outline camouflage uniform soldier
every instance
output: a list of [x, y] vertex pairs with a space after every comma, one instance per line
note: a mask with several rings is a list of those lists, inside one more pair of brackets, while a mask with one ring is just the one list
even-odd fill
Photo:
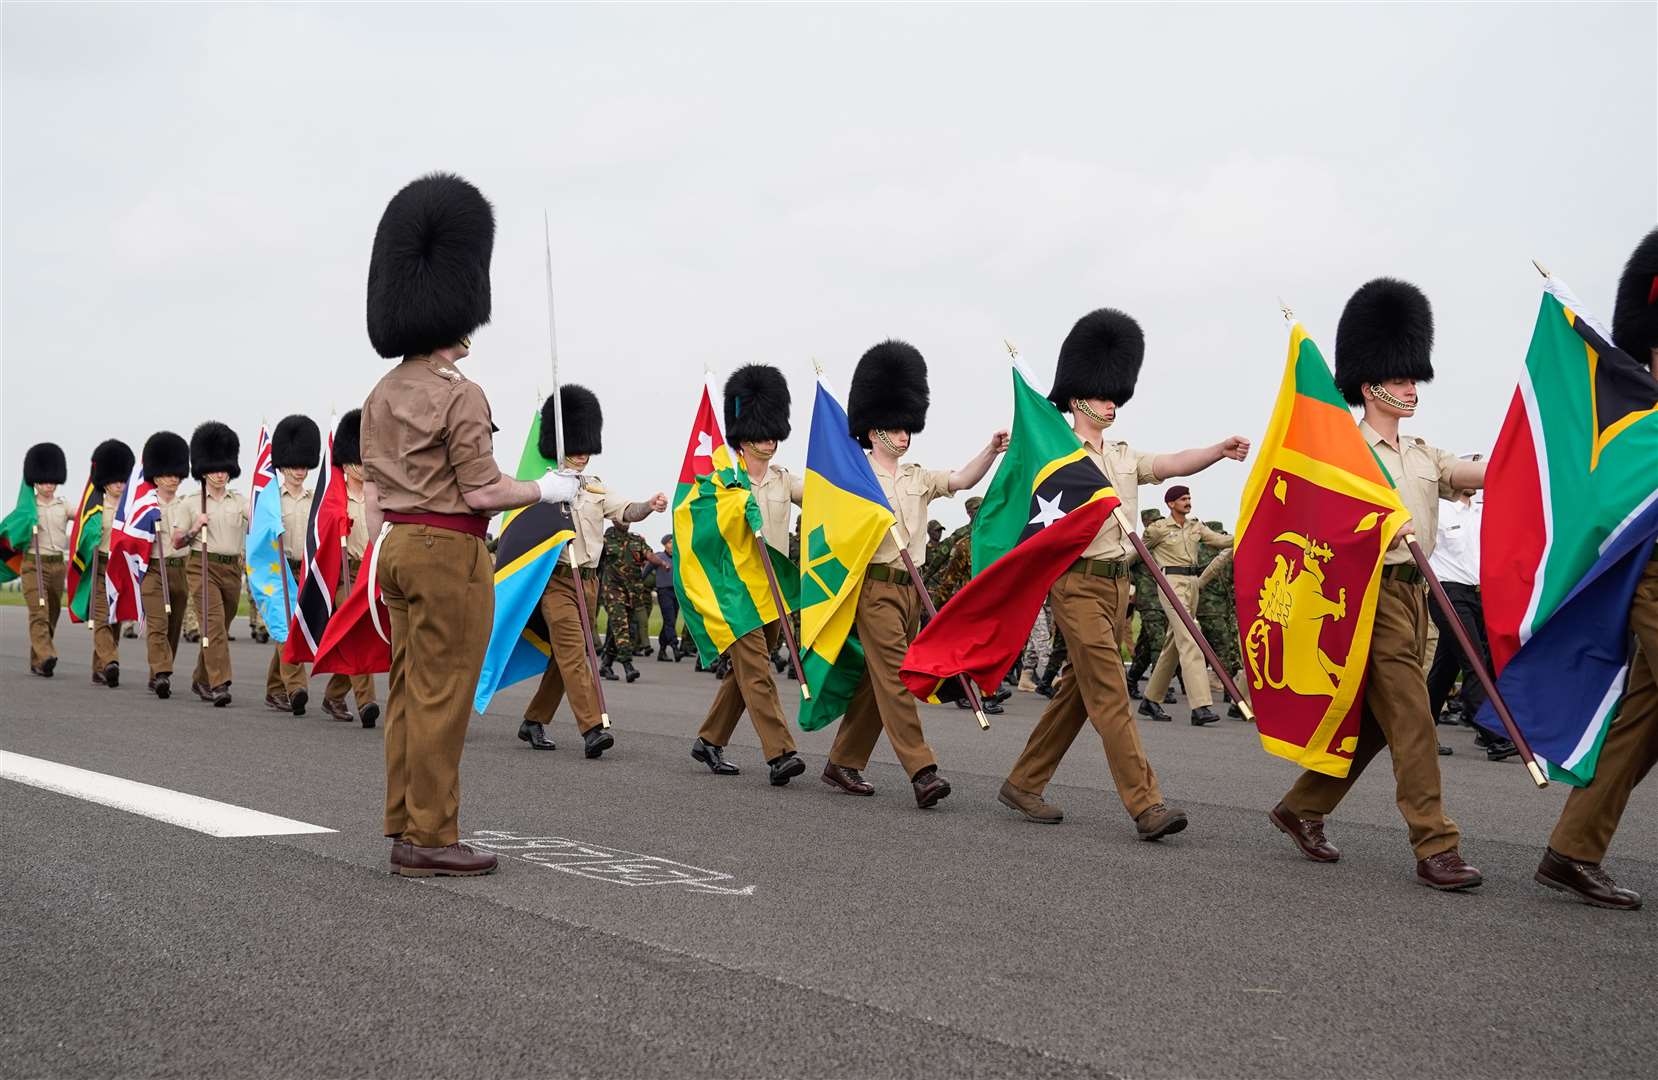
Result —
[[[1205, 568], [1199, 579], [1199, 602], [1196, 614], [1201, 630], [1216, 652], [1228, 673], [1236, 676], [1241, 670], [1241, 658], [1234, 589], [1233, 566], [1230, 550], [1222, 551], [1206, 544], [1200, 546], [1200, 564]], [[1227, 714], [1235, 719], [1242, 719], [1242, 711], [1233, 703]], [[1222, 532], [1221, 522], [1212, 521], [1205, 523], [1216, 532]]]
[[[1167, 618], [1158, 596], [1158, 589], [1151, 574], [1142, 561], [1136, 559], [1131, 570], [1133, 589], [1132, 609], [1140, 615], [1139, 632], [1134, 645], [1131, 666], [1127, 676], [1131, 697], [1140, 698], [1138, 683], [1150, 669], [1162, 651], [1167, 631]], [[1161, 517], [1161, 512], [1155, 509], [1146, 509], [1141, 512], [1142, 529]]]
[[942, 523], [932, 519], [928, 525], [929, 542], [926, 549], [926, 557], [922, 567], [922, 575], [923, 581], [936, 606], [942, 603], [938, 590], [938, 579], [948, 562], [956, 535], [944, 537]]
[[660, 562], [648, 542], [642, 535], [629, 531], [627, 535], [628, 560], [626, 577], [630, 599], [630, 613], [635, 641], [634, 656], [650, 655], [649, 621], [654, 589], [654, 567]]
[[962, 588], [971, 577], [971, 528], [982, 501], [981, 497], [975, 496], [965, 501], [969, 522], [953, 532], [940, 543], [940, 549], [948, 549], [936, 583], [930, 590], [937, 606], [941, 607]]
[[599, 673], [602, 678], [614, 681], [618, 678], [613, 669], [613, 663], [620, 657], [627, 683], [635, 682], [640, 675], [631, 663], [638, 642], [634, 635], [632, 612], [633, 588], [631, 579], [637, 576], [628, 539], [629, 531], [625, 525], [613, 522], [605, 531], [600, 566], [600, 599], [607, 616], [607, 631]]

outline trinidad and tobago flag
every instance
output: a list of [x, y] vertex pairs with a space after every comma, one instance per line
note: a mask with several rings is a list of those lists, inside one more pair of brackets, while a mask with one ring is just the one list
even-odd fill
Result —
[[328, 437], [311, 507], [306, 533], [305, 558], [292, 623], [283, 652], [285, 663], [296, 664], [313, 661], [334, 613], [337, 591], [346, 558], [346, 539], [350, 527], [344, 472], [333, 460], [333, 433], [336, 425], [331, 417]]
[[984, 568], [944, 606], [912, 642], [901, 669], [901, 678], [915, 696], [934, 702], [951, 700], [963, 694], [957, 675], [967, 675], [986, 693], [993, 692], [1026, 644], [1029, 632], [1054, 581], [1078, 558], [1120, 502], [1110, 483], [1055, 407], [1030, 385], [1028, 377], [1016, 360], [1013, 372], [1015, 406], [1010, 445], [984, 498], [971, 533], [974, 565]]

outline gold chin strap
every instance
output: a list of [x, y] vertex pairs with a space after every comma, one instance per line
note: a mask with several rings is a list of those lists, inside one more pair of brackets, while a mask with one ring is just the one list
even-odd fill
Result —
[[1375, 398], [1387, 405], [1405, 412], [1414, 412], [1416, 407], [1405, 402], [1392, 394], [1382, 384], [1370, 384], [1370, 390]]
[[470, 351], [470, 336], [464, 336], [459, 341], [460, 346]]
[[904, 451], [899, 449], [888, 437], [884, 429], [874, 429], [873, 434], [876, 440], [880, 442], [894, 457], [903, 455]]
[[1084, 399], [1073, 399], [1072, 404], [1074, 409], [1080, 412], [1103, 428], [1111, 426], [1113, 421], [1105, 418], [1091, 408]]

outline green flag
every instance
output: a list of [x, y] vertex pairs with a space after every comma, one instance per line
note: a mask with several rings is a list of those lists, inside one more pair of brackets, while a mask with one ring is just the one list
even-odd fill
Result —
[[31, 548], [33, 530], [38, 520], [33, 489], [29, 484], [22, 482], [15, 507], [0, 523], [0, 584], [21, 577], [25, 555]]

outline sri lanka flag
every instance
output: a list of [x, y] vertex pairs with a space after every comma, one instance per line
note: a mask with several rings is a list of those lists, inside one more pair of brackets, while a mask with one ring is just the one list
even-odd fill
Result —
[[1391, 478], [1365, 441], [1322, 356], [1299, 323], [1291, 327], [1287, 364], [1269, 425], [1243, 493], [1234, 556], [1235, 600], [1257, 728], [1264, 750], [1315, 771], [1338, 777], [1348, 776], [1356, 744], [1383, 557], [1408, 516]]
[[252, 482], [252, 500], [249, 516], [249, 531], [244, 549], [251, 601], [256, 604], [273, 640], [279, 643], [287, 642], [292, 605], [298, 589], [282, 549], [283, 525], [280, 488], [272, 461], [268, 430], [262, 425], [259, 433]]
[[1054, 581], [1077, 559], [1120, 503], [1113, 487], [1056, 408], [1031, 385], [1029, 374], [1016, 358], [1013, 366], [1014, 416], [1009, 446], [980, 506], [971, 537], [975, 576], [958, 591], [912, 642], [899, 674], [915, 696], [935, 702], [955, 699], [963, 693], [958, 674], [972, 679], [985, 693], [992, 693], [1025, 645], [1031, 628]]
[[66, 580], [67, 605], [71, 621], [75, 623], [85, 623], [89, 616], [94, 561], [102, 539], [104, 525], [102, 492], [93, 486], [89, 477], [81, 498], [69, 520], [67, 543], [69, 553]]
[[293, 633], [289, 634], [282, 654], [288, 664], [299, 664], [312, 661], [334, 614], [335, 598], [346, 560], [346, 539], [350, 525], [343, 469], [334, 463], [331, 450], [337, 420], [331, 416], [326, 443], [307, 525], [302, 583], [298, 590], [292, 622]]
[[26, 556], [32, 549], [34, 531], [38, 522], [34, 490], [28, 483], [21, 483], [16, 507], [0, 523], [0, 584], [22, 577]]
[[[674, 542], [673, 581], [686, 622], [704, 664], [711, 664], [739, 638], [778, 619], [795, 605], [798, 595], [798, 573], [785, 554], [770, 547], [763, 539], [761, 513], [752, 493], [747, 469], [741, 466], [722, 436], [711, 385], [703, 386], [673, 502], [672, 523]], [[785, 612], [779, 612], [761, 558], [771, 560], [784, 601]]]
[[[1548, 278], [1521, 378], [1489, 463], [1482, 533], [1482, 596], [1497, 683], [1521, 730], [1553, 778], [1580, 787], [1593, 778], [1600, 748], [1621, 701], [1628, 662], [1629, 610], [1641, 570], [1652, 556], [1658, 527], [1658, 382], [1645, 367], [1610, 345], [1611, 335], [1583, 311], [1563, 282]], [[1476, 720], [1490, 731], [1503, 731], [1489, 702]]]
[[[552, 655], [547, 626], [539, 602], [566, 543], [574, 536], [573, 520], [567, 504], [537, 504], [509, 512], [504, 519], [495, 557], [493, 628], [474, 696], [474, 709], [482, 715], [498, 689], [543, 674]], [[534, 413], [516, 474], [519, 480], [535, 481], [555, 466], [539, 453], [541, 415], [539, 407]]]
[[802, 703], [797, 722], [804, 731], [820, 729], [843, 715], [865, 671], [863, 652], [855, 632], [855, 614], [866, 566], [896, 518], [865, 455], [851, 437], [846, 414], [820, 375], [813, 407], [807, 455], [801, 523], [800, 608], [802, 664], [810, 694]]
[[108, 603], [108, 621], [112, 626], [124, 621], [143, 620], [141, 586], [155, 543], [161, 512], [155, 485], [144, 477], [141, 460], [135, 466], [116, 508], [111, 535], [111, 551], [106, 571]]

